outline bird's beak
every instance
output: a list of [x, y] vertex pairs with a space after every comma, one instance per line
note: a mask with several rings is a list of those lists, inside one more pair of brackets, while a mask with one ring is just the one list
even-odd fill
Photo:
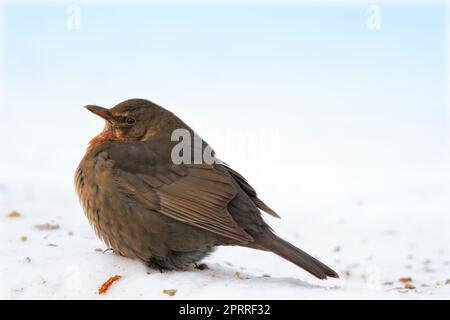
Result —
[[101, 107], [94, 105], [88, 105], [84, 107], [93, 113], [99, 116], [107, 121], [109, 121], [112, 119], [112, 115], [109, 109]]

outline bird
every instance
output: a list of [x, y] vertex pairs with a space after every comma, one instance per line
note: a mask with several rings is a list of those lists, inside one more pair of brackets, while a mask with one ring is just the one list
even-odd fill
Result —
[[[180, 143], [180, 139], [173, 139], [173, 133], [177, 130], [199, 137], [193, 130], [172, 112], [146, 99], [128, 99], [109, 109], [95, 105], [84, 106], [90, 111], [105, 120], [105, 128], [89, 142], [86, 152], [75, 172], [75, 188], [86, 216], [99, 238], [118, 255], [143, 261], [148, 267], [161, 271], [186, 270], [194, 266], [220, 246], [238, 246], [271, 252], [287, 260], [320, 279], [339, 278], [338, 274], [320, 261], [278, 236], [263, 219], [263, 212], [278, 218], [278, 214], [261, 200], [254, 189], [244, 177], [224, 162], [216, 159], [214, 151], [205, 140], [201, 140], [200, 146], [194, 144], [177, 154], [187, 161], [174, 161], [174, 151]], [[210, 153], [215, 161], [192, 159], [198, 148]]]

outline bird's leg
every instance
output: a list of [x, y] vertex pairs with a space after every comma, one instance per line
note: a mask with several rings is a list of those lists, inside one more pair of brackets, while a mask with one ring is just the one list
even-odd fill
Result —
[[167, 271], [168, 270], [165, 266], [161, 264], [161, 262], [156, 259], [152, 257], [152, 259], [151, 257], [147, 263], [148, 267], [158, 270], [161, 273], [163, 273]]
[[207, 270], [209, 269], [208, 265], [204, 263], [200, 263], [200, 264], [195, 263], [194, 266], [195, 264], [195, 268], [201, 271]]

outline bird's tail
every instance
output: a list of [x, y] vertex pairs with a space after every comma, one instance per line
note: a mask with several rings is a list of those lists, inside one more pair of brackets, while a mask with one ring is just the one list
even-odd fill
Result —
[[339, 278], [338, 274], [330, 268], [318, 260], [314, 258], [305, 252], [279, 237], [275, 235], [272, 235], [271, 239], [260, 243], [264, 249], [270, 251], [291, 262], [307, 271], [313, 275], [320, 279], [328, 279], [326, 277]]

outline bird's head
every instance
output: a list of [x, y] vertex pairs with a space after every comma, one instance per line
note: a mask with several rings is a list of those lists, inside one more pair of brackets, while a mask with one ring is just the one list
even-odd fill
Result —
[[167, 110], [147, 100], [141, 99], [131, 99], [123, 102], [110, 109], [105, 108], [94, 105], [85, 106], [88, 110], [104, 119], [107, 122], [103, 133], [99, 136], [104, 140], [142, 141], [149, 140], [171, 130], [171, 128], [175, 128], [184, 125], [177, 117]]

